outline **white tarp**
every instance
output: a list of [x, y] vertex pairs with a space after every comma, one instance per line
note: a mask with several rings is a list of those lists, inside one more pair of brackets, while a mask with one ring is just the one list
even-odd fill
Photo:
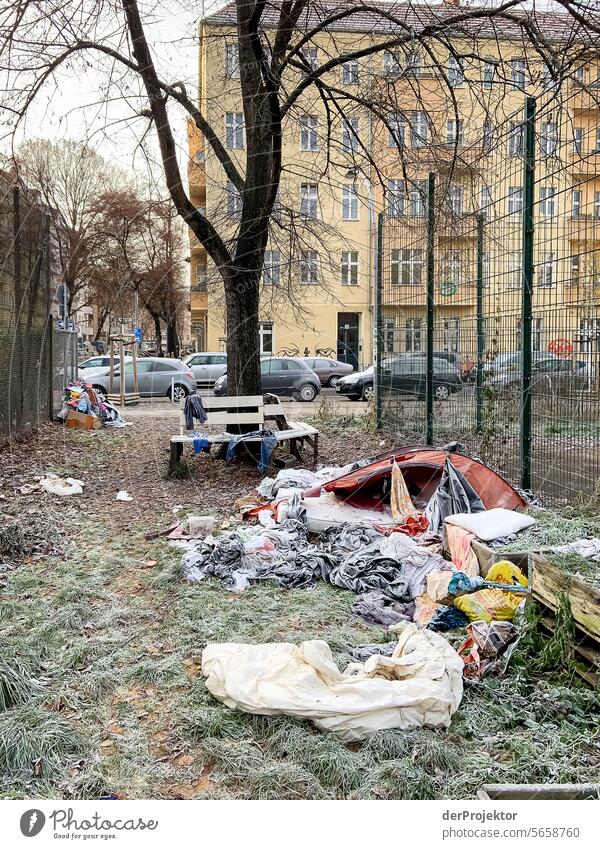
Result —
[[461, 702], [463, 661], [445, 639], [437, 633], [419, 629], [413, 624], [401, 623], [391, 629], [399, 632], [399, 641], [391, 658], [373, 654], [365, 663], [353, 663], [342, 673], [333, 660], [331, 649], [326, 642], [319, 640], [305, 641], [298, 646], [290, 643], [256, 644], [210, 644], [203, 650], [202, 667], [208, 689], [218, 699], [232, 708], [255, 714], [273, 715], [284, 714], [310, 719], [321, 729], [334, 732], [347, 741], [361, 740], [378, 730], [395, 728], [405, 730], [419, 727], [446, 728]]

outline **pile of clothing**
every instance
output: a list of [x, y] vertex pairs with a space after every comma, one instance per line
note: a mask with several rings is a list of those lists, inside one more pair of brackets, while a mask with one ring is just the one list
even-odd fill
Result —
[[[89, 429], [102, 426], [118, 428], [127, 425], [114, 405], [106, 399], [102, 392], [96, 389], [89, 383], [82, 379], [77, 379], [66, 386], [62, 409], [58, 414], [57, 418], [62, 421], [68, 423], [70, 417], [81, 422], [83, 426]], [[82, 417], [88, 417], [87, 421]], [[77, 417], [72, 414], [79, 414]]]

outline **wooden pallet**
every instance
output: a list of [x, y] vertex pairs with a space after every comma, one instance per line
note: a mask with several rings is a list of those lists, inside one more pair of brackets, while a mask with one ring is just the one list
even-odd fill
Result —
[[541, 554], [534, 553], [530, 554], [530, 580], [533, 596], [555, 612], [558, 607], [560, 594], [565, 594], [569, 600], [571, 611], [577, 627], [593, 640], [600, 644], [600, 592], [577, 578], [564, 572], [558, 567], [550, 563]]
[[[600, 644], [575, 625], [575, 639], [572, 646], [573, 652], [573, 659], [583, 666], [575, 666], [574, 670], [582, 679], [595, 688], [600, 687]], [[543, 614], [539, 621], [541, 625], [548, 634], [553, 634], [555, 630], [557, 621], [554, 615], [555, 611], [542, 604]], [[532, 596], [533, 600], [540, 606], [540, 600]]]

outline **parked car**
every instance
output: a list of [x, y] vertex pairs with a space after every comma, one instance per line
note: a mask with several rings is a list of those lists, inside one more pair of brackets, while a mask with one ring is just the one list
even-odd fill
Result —
[[[263, 392], [271, 392], [277, 395], [291, 396], [302, 401], [312, 401], [320, 391], [321, 385], [319, 378], [306, 364], [302, 358], [271, 357], [261, 360], [261, 384]], [[214, 395], [219, 396], [227, 396], [227, 373], [216, 379], [214, 386]]]
[[331, 359], [319, 357], [318, 358], [304, 357], [303, 361], [316, 373], [320, 380], [322, 386], [326, 386], [335, 387], [339, 379], [353, 372], [353, 366], [348, 363], [344, 363]]
[[183, 362], [190, 367], [196, 379], [198, 386], [212, 386], [218, 378], [225, 374], [227, 367], [227, 354], [220, 352], [197, 352], [184, 357]]
[[[426, 358], [420, 355], [404, 354], [382, 364], [382, 383], [385, 389], [390, 389], [397, 392], [424, 398], [426, 391]], [[438, 400], [445, 400], [462, 388], [462, 380], [458, 369], [445, 359], [433, 357], [434, 397]], [[370, 368], [358, 375], [355, 381], [353, 375], [338, 382], [335, 390], [354, 399], [370, 400], [373, 394], [374, 369]]]
[[[145, 397], [169, 397], [173, 394], [172, 400], [178, 401], [190, 394], [195, 394], [197, 389], [195, 377], [189, 367], [179, 360], [166, 358], [146, 357], [137, 362], [139, 394]], [[109, 368], [99, 372], [94, 372], [89, 380], [94, 387], [107, 394], [109, 386]], [[130, 393], [134, 391], [133, 370], [133, 363], [128, 361], [125, 365], [125, 392]], [[113, 392], [120, 393], [121, 379], [120, 367], [116, 367], [114, 374]]]
[[[550, 354], [539, 354], [535, 351], [536, 355], [532, 359], [531, 375], [533, 379], [546, 375], [552, 377], [561, 377], [578, 374], [578, 370], [570, 359], [562, 359]], [[488, 377], [487, 385], [496, 389], [501, 389], [522, 384], [522, 357], [520, 355], [507, 363], [497, 372]]]
[[[83, 379], [89, 380], [91, 375], [100, 372], [110, 367], [110, 357], [106, 355], [91, 357], [79, 363], [78, 368], [78, 376]], [[131, 354], [125, 354], [125, 361], [128, 362], [132, 360]], [[116, 363], [118, 363], [118, 358], [116, 357]]]

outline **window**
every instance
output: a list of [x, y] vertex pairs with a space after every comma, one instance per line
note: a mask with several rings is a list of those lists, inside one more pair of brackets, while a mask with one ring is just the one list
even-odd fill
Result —
[[555, 122], [542, 122], [541, 127], [540, 145], [543, 154], [547, 156], [553, 155], [556, 152], [558, 140], [557, 125]]
[[595, 144], [594, 151], [592, 152], [596, 153], [600, 152], [600, 127], [598, 127], [597, 129], [596, 127], [595, 138]]
[[600, 191], [596, 191], [594, 194], [594, 218], [600, 218]]
[[496, 68], [495, 64], [493, 60], [488, 59], [484, 61], [483, 69], [482, 88], [485, 90], [491, 90], [493, 86]]
[[526, 64], [524, 58], [513, 59], [510, 63], [511, 69], [511, 77], [512, 87], [516, 89], [525, 89], [526, 73]]
[[318, 283], [318, 255], [317, 251], [311, 250], [301, 251], [300, 268], [300, 282], [305, 285], [314, 285]]
[[318, 148], [318, 117], [313, 115], [304, 115], [300, 117], [300, 151], [316, 151]]
[[572, 194], [572, 198], [571, 211], [572, 218], [576, 219], [581, 216], [581, 190], [573, 190]]
[[356, 189], [352, 186], [342, 186], [342, 220], [359, 220], [359, 199]]
[[395, 179], [393, 180], [388, 180], [387, 187], [387, 212], [389, 216], [397, 217], [404, 214], [404, 181]]
[[422, 324], [421, 319], [415, 318], [410, 318], [406, 320], [405, 331], [405, 350], [408, 352], [416, 352], [421, 351], [421, 328]]
[[549, 90], [557, 87], [558, 83], [555, 77], [556, 72], [554, 68], [550, 65], [545, 64], [544, 68], [543, 83], [543, 90]]
[[261, 354], [273, 354], [273, 321], [261, 321], [259, 324], [259, 329], [260, 351]]
[[490, 119], [484, 121], [483, 127], [482, 144], [483, 151], [486, 153], [491, 153], [493, 146], [493, 125]]
[[343, 120], [342, 127], [342, 148], [348, 152], [354, 152], [358, 151], [360, 146], [358, 134], [359, 128], [359, 118], [347, 118]]
[[549, 288], [553, 286], [555, 281], [555, 255], [553, 252], [544, 254], [541, 262], [538, 267], [538, 284], [540, 287]]
[[415, 76], [419, 76], [423, 70], [423, 61], [421, 55], [416, 51], [411, 51], [408, 55], [406, 61], [406, 72]]
[[315, 47], [306, 47], [302, 49], [302, 55], [309, 68], [305, 71], [305, 75], [316, 70], [318, 66], [318, 49]]
[[195, 291], [200, 293], [207, 292], [207, 269], [205, 265], [197, 265], [196, 270]]
[[460, 347], [460, 318], [448, 318], [444, 320], [443, 327], [443, 350], [447, 352], [451, 352], [455, 353], [459, 351]]
[[318, 216], [318, 188], [317, 184], [301, 184], [300, 191], [300, 215], [305, 218], [310, 219], [316, 219]]
[[395, 320], [392, 318], [383, 318], [383, 337], [384, 353], [394, 353], [395, 349]]
[[449, 85], [453, 88], [458, 88], [463, 86], [465, 78], [461, 60], [454, 56], [449, 56], [447, 73]]
[[420, 285], [423, 279], [424, 263], [424, 252], [420, 249], [392, 249], [391, 256], [391, 283], [395, 286], [407, 286]]
[[232, 149], [244, 149], [244, 118], [243, 113], [233, 112], [227, 112], [225, 125], [226, 127], [226, 136], [225, 143], [227, 148]]
[[523, 207], [523, 191], [521, 187], [510, 186], [508, 190], [508, 201], [507, 210], [508, 214], [516, 214], [522, 211]]
[[485, 219], [490, 219], [493, 215], [493, 201], [491, 189], [489, 186], [483, 186], [480, 190], [480, 210]]
[[600, 319], [596, 318], [582, 318], [579, 322], [579, 348], [582, 353], [596, 353], [600, 351]]
[[447, 200], [447, 204], [449, 211], [458, 216], [463, 214], [463, 186], [450, 185], [448, 191]]
[[580, 66], [574, 70], [574, 77], [575, 81], [582, 85], [584, 84], [584, 66]]
[[516, 289], [521, 288], [522, 262], [522, 252], [518, 250], [516, 251], [509, 251], [507, 255], [508, 287], [512, 289]]
[[225, 47], [225, 71], [227, 79], [240, 79], [239, 49], [238, 44], [227, 44]]
[[446, 251], [444, 255], [444, 264], [443, 268], [444, 278], [444, 282], [459, 287], [462, 281], [462, 269], [461, 256], [459, 251], [451, 250], [453, 251]]
[[[532, 318], [532, 351], [539, 352], [541, 348], [543, 325], [543, 319], [539, 318]], [[516, 319], [516, 350], [522, 351], [522, 345], [523, 335], [521, 319]], [[521, 367], [521, 357], [512, 358], [512, 363], [511, 370], [520, 371]], [[539, 369], [539, 365], [549, 361], [537, 358], [533, 365], [534, 371]]]
[[341, 255], [341, 281], [342, 285], [358, 285], [358, 252], [354, 251], [344, 251]]
[[580, 264], [580, 258], [579, 254], [571, 256], [571, 270], [569, 282], [569, 285], [574, 286], [579, 286]]
[[556, 196], [556, 191], [555, 187], [542, 186], [540, 189], [540, 215], [545, 218], [554, 217], [556, 213], [556, 206], [555, 202]]
[[425, 146], [428, 141], [428, 117], [426, 113], [422, 111], [412, 112], [410, 116], [410, 128], [411, 146], [414, 148], [419, 148]]
[[386, 50], [384, 53], [384, 73], [389, 76], [396, 77], [401, 75], [402, 71], [402, 63], [401, 56], [397, 52]]
[[458, 146], [462, 146], [464, 142], [463, 120], [456, 120], [452, 119], [447, 121], [447, 126], [446, 143], [449, 145]]
[[427, 181], [418, 181], [412, 185], [409, 192], [410, 214], [413, 217], [425, 217], [427, 209], [427, 196], [428, 186]]
[[388, 147], [394, 147], [401, 146], [404, 142], [404, 129], [405, 125], [404, 116], [400, 113], [391, 113], [388, 118]]
[[241, 216], [242, 208], [242, 198], [240, 193], [236, 186], [228, 179], [226, 192], [227, 196], [226, 206], [228, 215], [234, 218], [238, 218]]
[[508, 143], [508, 149], [509, 155], [516, 156], [522, 155], [524, 151], [524, 126], [520, 123], [510, 122], [509, 126]]
[[280, 284], [281, 276], [281, 255], [279, 250], [265, 250], [262, 278], [264, 284], [276, 286]]
[[581, 155], [583, 150], [583, 145], [584, 131], [582, 127], [575, 127], [573, 133], [573, 152], [576, 154]]
[[354, 85], [359, 83], [359, 64], [357, 59], [354, 59], [347, 62], [342, 65], [342, 83], [348, 85]]

